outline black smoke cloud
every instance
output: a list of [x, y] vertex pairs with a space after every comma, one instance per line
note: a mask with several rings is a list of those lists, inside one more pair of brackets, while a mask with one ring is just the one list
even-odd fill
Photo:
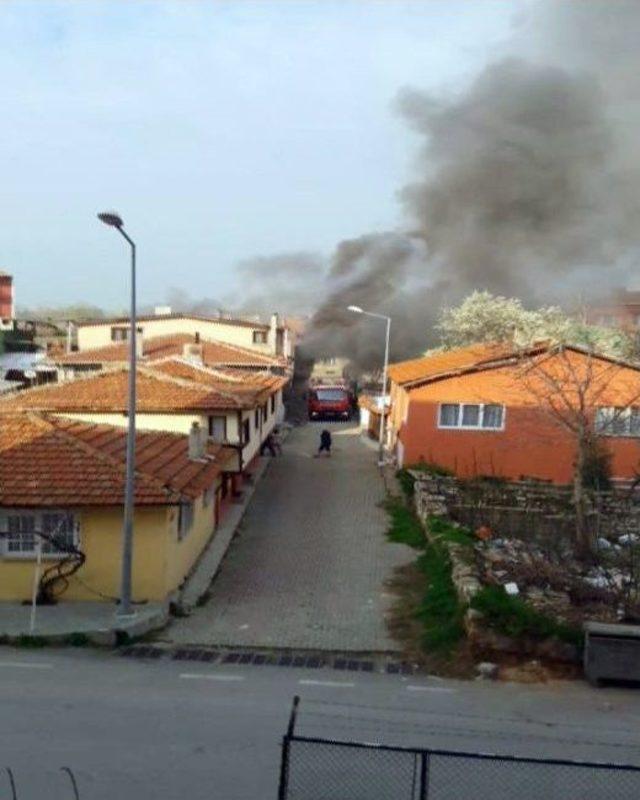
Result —
[[[434, 343], [433, 324], [442, 306], [456, 303], [476, 288], [520, 297], [528, 304], [574, 302], [627, 283], [638, 257], [637, 238], [640, 216], [640, 163], [637, 134], [640, 111], [639, 53], [640, 3], [636, 0], [597, 0], [568, 2], [542, 0], [518, 14], [510, 44], [461, 90], [457, 86], [437, 95], [414, 89], [402, 89], [393, 106], [418, 137], [419, 147], [410, 182], [397, 193], [405, 219], [397, 231], [370, 232], [338, 244], [327, 264], [317, 254], [295, 253], [258, 258], [240, 264], [241, 310], [312, 315], [304, 347], [313, 356], [349, 356], [359, 368], [379, 365], [383, 324], [346, 311], [351, 304], [392, 316], [392, 358], [414, 357]], [[238, 303], [223, 298], [220, 304], [238, 308]], [[215, 300], [205, 300], [205, 307], [217, 307]]]
[[[635, 256], [640, 203], [640, 174], [636, 149], [628, 147], [628, 129], [638, 116], [640, 91], [634, 91], [639, 60], [634, 35], [640, 33], [640, 3], [539, 3], [516, 40], [531, 42], [532, 61], [508, 57], [488, 65], [463, 92], [443, 97], [411, 89], [400, 92], [396, 108], [422, 141], [413, 180], [398, 193], [407, 220], [404, 231], [363, 236], [338, 245], [327, 280], [326, 297], [313, 316], [307, 344], [312, 355], [342, 354], [365, 369], [380, 361], [379, 342], [372, 341], [370, 322], [345, 311], [350, 303], [393, 316], [392, 356], [415, 356], [433, 342], [432, 325], [442, 305], [456, 302], [476, 288], [521, 296], [527, 303], [575, 301], [578, 294], [605, 292], [625, 281]], [[541, 33], [546, 30], [551, 45], [545, 54]], [[609, 38], [599, 35], [605, 19]], [[614, 10], [618, 5], [623, 13], [616, 24]], [[618, 49], [615, 34], [626, 44]]]

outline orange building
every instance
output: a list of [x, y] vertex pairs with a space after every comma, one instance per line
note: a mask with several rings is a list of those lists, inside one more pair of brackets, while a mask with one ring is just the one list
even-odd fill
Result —
[[533, 478], [568, 484], [572, 479], [577, 451], [576, 434], [569, 428], [578, 424], [582, 415], [611, 454], [612, 478], [631, 479], [640, 465], [640, 368], [592, 354], [575, 347], [560, 348], [542, 344], [523, 352], [506, 345], [475, 345], [391, 365], [389, 369], [391, 404], [387, 444], [395, 451], [400, 467], [424, 461], [444, 466], [460, 476], [488, 475], [512, 479]]

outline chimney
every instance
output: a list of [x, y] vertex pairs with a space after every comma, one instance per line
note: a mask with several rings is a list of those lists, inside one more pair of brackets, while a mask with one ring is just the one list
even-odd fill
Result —
[[189, 434], [188, 447], [188, 456], [190, 460], [198, 460], [204, 458], [206, 445], [206, 437], [205, 433], [201, 428], [199, 423], [194, 421], [192, 424]]
[[267, 341], [271, 351], [274, 355], [278, 355], [278, 341], [277, 330], [279, 326], [279, 317], [278, 313], [272, 313], [270, 319], [270, 323]]
[[198, 339], [195, 343], [187, 343], [183, 345], [183, 358], [192, 363], [202, 365], [203, 363], [203, 348]]

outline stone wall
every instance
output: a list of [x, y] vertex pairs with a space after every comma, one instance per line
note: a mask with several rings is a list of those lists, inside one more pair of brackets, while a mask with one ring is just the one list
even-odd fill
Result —
[[[454, 477], [437, 476], [415, 471], [415, 503], [418, 514], [424, 522], [431, 515], [447, 516], [475, 530], [482, 525], [488, 526], [498, 536], [532, 539], [551, 543], [555, 540], [571, 538], [575, 529], [572, 487], [534, 482], [512, 482], [488, 480], [460, 480]], [[622, 534], [637, 533], [640, 529], [640, 491], [625, 490], [591, 493], [589, 501], [588, 520], [594, 536], [616, 539]]]

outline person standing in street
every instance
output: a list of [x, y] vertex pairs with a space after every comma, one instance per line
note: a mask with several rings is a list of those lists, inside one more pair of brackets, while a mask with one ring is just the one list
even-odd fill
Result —
[[320, 444], [317, 455], [318, 457], [324, 452], [326, 452], [327, 456], [331, 456], [331, 451], [332, 439], [330, 431], [325, 429], [321, 432], [320, 439]]

